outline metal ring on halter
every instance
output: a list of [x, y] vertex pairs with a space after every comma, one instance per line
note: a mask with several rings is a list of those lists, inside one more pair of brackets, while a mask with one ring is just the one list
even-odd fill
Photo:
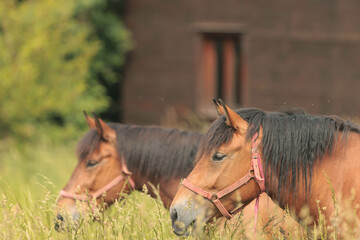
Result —
[[210, 200], [213, 201], [220, 199], [219, 198], [216, 193], [213, 193]]

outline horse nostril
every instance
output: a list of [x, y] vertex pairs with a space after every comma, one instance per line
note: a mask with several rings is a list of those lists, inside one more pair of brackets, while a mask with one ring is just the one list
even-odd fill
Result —
[[61, 230], [61, 226], [64, 220], [63, 216], [59, 214], [57, 214], [56, 218], [55, 227], [56, 231], [60, 231]]
[[176, 209], [172, 209], [170, 213], [170, 216], [173, 224], [178, 218], [178, 215]]
[[63, 220], [64, 222], [64, 219], [62, 215], [58, 214], [57, 214], [56, 218], [57, 220], [62, 222]]

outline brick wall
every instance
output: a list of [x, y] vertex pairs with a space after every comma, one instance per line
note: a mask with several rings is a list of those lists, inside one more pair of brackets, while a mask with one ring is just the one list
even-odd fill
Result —
[[291, 105], [303, 107], [313, 113], [356, 115], [360, 114], [360, 98], [359, 93], [360, 83], [360, 1], [327, 1], [323, 0], [311, 1], [267, 1], [229, 0], [225, 1], [209, 0], [128, 0], [125, 4], [126, 12], [125, 21], [133, 36], [135, 47], [129, 57], [126, 70], [124, 86], [121, 90], [123, 97], [124, 123], [158, 124], [167, 106], [174, 106], [180, 111], [186, 108], [196, 110], [197, 93], [202, 90], [198, 83], [199, 79], [199, 33], [195, 26], [200, 23], [231, 24], [243, 24], [244, 45], [247, 73], [246, 99], [243, 104], [272, 110]]

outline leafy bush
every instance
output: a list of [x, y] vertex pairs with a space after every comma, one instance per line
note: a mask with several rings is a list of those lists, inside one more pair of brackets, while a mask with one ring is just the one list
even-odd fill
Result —
[[[78, 1], [66, 0], [61, 1], [51, 0], [41, 0], [23, 1], [9, 0], [0, 2], [0, 128], [0, 138], [10, 134], [29, 136], [34, 132], [34, 123], [43, 122], [51, 122], [62, 125], [70, 122], [73, 123], [83, 119], [80, 113], [83, 109], [100, 111], [108, 107], [109, 99], [105, 94], [105, 88], [98, 82], [99, 77], [106, 82], [114, 82], [116, 78], [112, 67], [122, 64], [125, 51], [129, 48], [128, 34], [118, 20], [105, 13], [101, 14], [103, 1], [95, 0], [82, 0]], [[112, 39], [112, 45], [107, 44], [110, 40], [104, 42], [104, 37], [99, 37], [100, 33], [108, 39]]]
[[100, 48], [90, 64], [90, 68], [91, 80], [101, 83], [101, 85], [105, 87], [109, 102], [109, 107], [102, 112], [102, 116], [110, 120], [115, 121], [119, 120], [119, 102], [120, 98], [119, 93], [123, 69], [123, 65], [125, 61], [125, 54], [132, 46], [130, 39], [130, 34], [126, 29], [121, 20], [123, 9], [123, 0], [84, 0], [82, 1], [78, 1], [78, 6], [77, 19], [88, 22], [92, 29], [92, 35], [98, 38], [100, 44]]

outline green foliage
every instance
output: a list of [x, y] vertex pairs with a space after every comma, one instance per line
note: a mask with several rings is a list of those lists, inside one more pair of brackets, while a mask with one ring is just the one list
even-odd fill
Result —
[[82, 121], [81, 111], [85, 109], [99, 111], [105, 109], [109, 102], [109, 98], [105, 96], [105, 88], [98, 82], [102, 81], [112, 83], [117, 80], [114, 67], [123, 64], [125, 51], [130, 47], [128, 35], [121, 23], [112, 15], [105, 12], [103, 0], [82, 0], [78, 1], [66, 0], [61, 1], [51, 0], [33, 0], [23, 1], [9, 0], [0, 2], [0, 134], [0, 138], [10, 134], [16, 134], [22, 136], [30, 136], [35, 130], [34, 123], [53, 122], [57, 124], [75, 123]]
[[108, 120], [117, 121], [119, 120], [119, 104], [120, 96], [119, 94], [123, 69], [123, 65], [125, 60], [125, 53], [132, 47], [130, 39], [130, 33], [128, 32], [120, 19], [122, 15], [123, 0], [84, 0], [82, 1], [78, 1], [78, 8], [77, 17], [79, 20], [88, 22], [92, 29], [92, 35], [98, 38], [100, 45], [100, 49], [99, 50], [93, 59], [90, 66], [91, 82], [95, 81], [100, 83], [106, 88], [106, 94], [109, 98], [109, 107], [102, 112], [102, 116]]
[[91, 63], [91, 73], [93, 78], [100, 80], [103, 85], [110, 85], [118, 82], [118, 75], [119, 67], [123, 65], [125, 58], [125, 54], [131, 47], [131, 45], [129, 33], [118, 17], [120, 13], [112, 13], [111, 10], [112, 5], [111, 2], [102, 0], [90, 0], [86, 1], [77, 1], [77, 19], [88, 22], [91, 27], [93, 36], [96, 36], [100, 44], [100, 48]]

